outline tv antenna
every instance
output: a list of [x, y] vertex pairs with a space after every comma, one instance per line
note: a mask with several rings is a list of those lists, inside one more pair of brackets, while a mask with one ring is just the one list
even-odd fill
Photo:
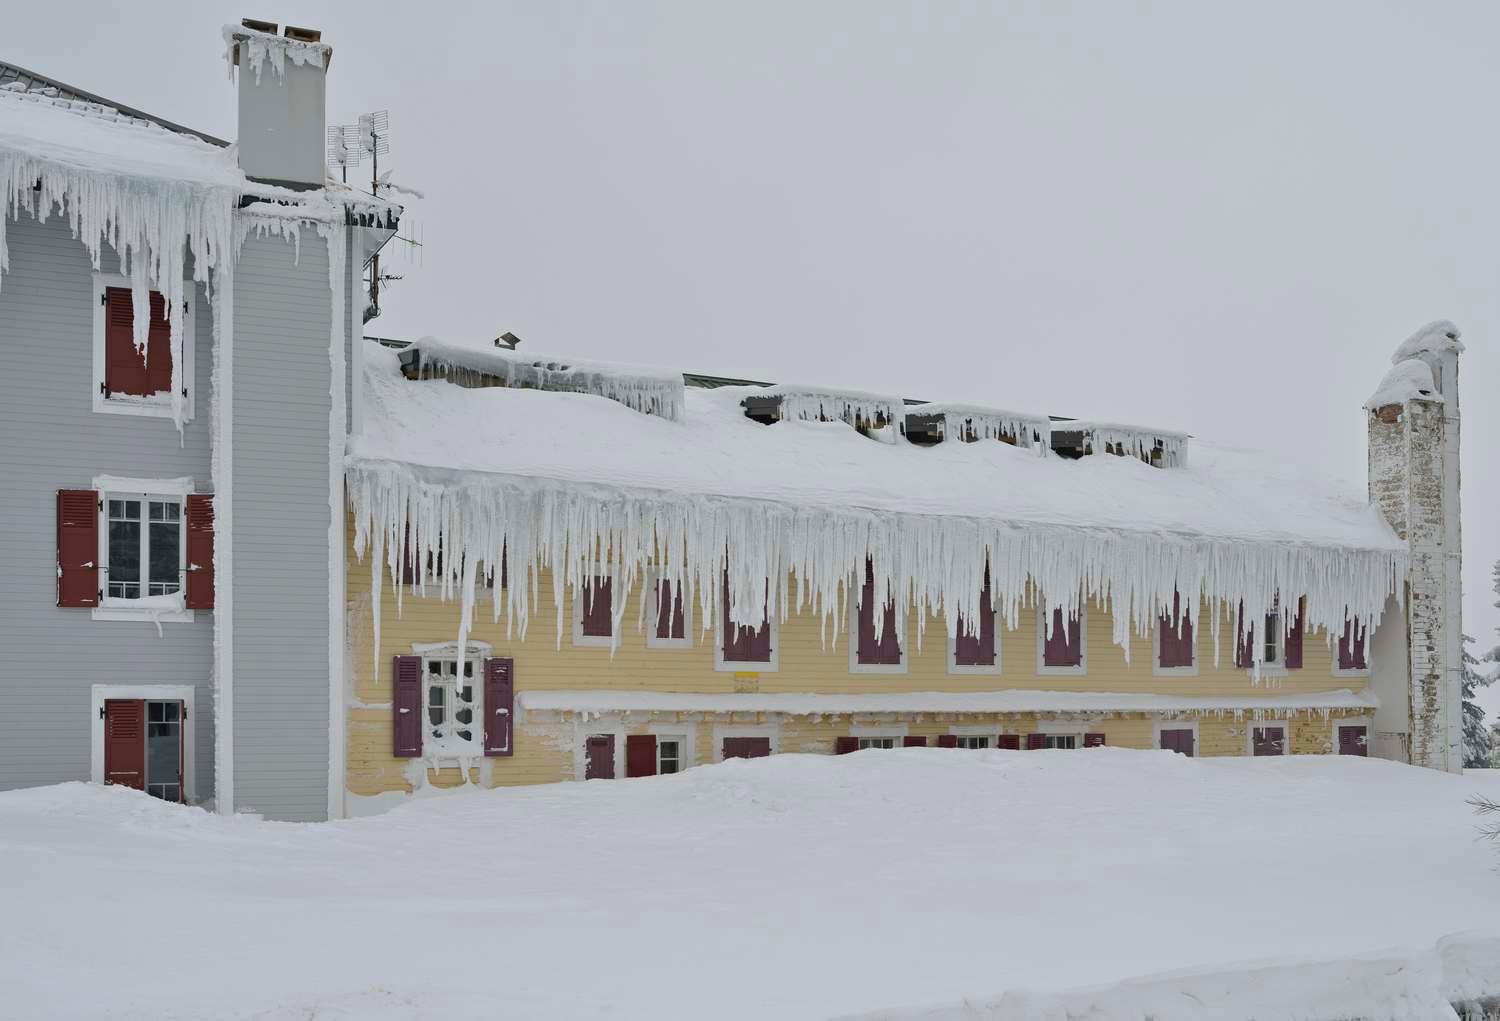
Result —
[[[379, 196], [384, 183], [379, 169], [380, 157], [390, 155], [389, 111], [377, 110], [359, 116], [354, 124], [328, 126], [326, 130], [326, 148], [329, 164], [339, 168], [343, 182], [347, 184], [349, 168], [361, 165], [368, 159], [371, 163], [371, 195]], [[371, 259], [368, 285], [369, 303], [364, 313], [364, 322], [379, 316], [379, 294], [382, 283], [403, 279], [399, 274], [381, 274], [379, 253]], [[398, 234], [395, 238], [417, 248], [421, 248], [421, 242]]]

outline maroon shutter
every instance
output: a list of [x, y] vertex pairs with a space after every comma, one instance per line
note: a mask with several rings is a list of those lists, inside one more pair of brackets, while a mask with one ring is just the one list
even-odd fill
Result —
[[1179, 641], [1176, 626], [1178, 615], [1178, 603], [1177, 594], [1174, 590], [1174, 601], [1171, 615], [1159, 614], [1157, 622], [1158, 636], [1158, 665], [1162, 668], [1171, 668], [1179, 666]]
[[405, 586], [411, 586], [416, 584], [415, 554], [412, 545], [410, 522], [405, 527], [402, 544], [401, 575], [401, 584]]
[[1049, 634], [1045, 637], [1044, 652], [1044, 665], [1051, 667], [1073, 667], [1081, 664], [1081, 629], [1079, 617], [1075, 615], [1069, 615], [1065, 624], [1063, 608], [1055, 608], [1052, 614], [1052, 623]]
[[1367, 728], [1363, 725], [1338, 725], [1338, 754], [1344, 755], [1367, 756]]
[[721, 605], [723, 661], [728, 662], [769, 663], [771, 656], [771, 628], [769, 618], [769, 580], [766, 584], [766, 615], [759, 629], [734, 623], [730, 618], [729, 607], [729, 594], [726, 570], [722, 577]]
[[722, 739], [721, 758], [725, 760], [733, 758], [753, 758], [766, 757], [770, 755], [770, 739], [766, 737], [726, 737]]
[[1285, 669], [1301, 669], [1303, 665], [1303, 612], [1305, 604], [1305, 599], [1299, 599], [1297, 611], [1284, 636], [1284, 651], [1283, 656]]
[[1097, 732], [1084, 733], [1083, 740], [1083, 747], [1088, 748], [1105, 746], [1105, 734]]
[[891, 599], [884, 603], [882, 630], [878, 638], [876, 633], [875, 612], [877, 598], [872, 561], [867, 557], [865, 579], [859, 602], [857, 663], [868, 665], [899, 665], [901, 661], [900, 637], [897, 631], [895, 600]]
[[1286, 754], [1287, 732], [1285, 725], [1277, 724], [1254, 727], [1252, 734], [1252, 751], [1254, 756], [1272, 756]]
[[657, 606], [656, 639], [685, 639], [685, 622], [681, 586], [667, 579], [663, 579], [658, 582], [657, 593]]
[[214, 532], [213, 495], [191, 494], [186, 497], [185, 515], [187, 531], [186, 542], [187, 560], [185, 606], [190, 609], [212, 609], [214, 605]]
[[1243, 601], [1238, 604], [1235, 650], [1235, 663], [1237, 667], [1248, 668], [1253, 664], [1253, 653], [1254, 633], [1253, 622], [1247, 627]]
[[104, 770], [104, 784], [125, 786], [140, 790], [145, 790], [145, 701], [141, 699], [113, 699], [105, 701]]
[[995, 661], [995, 621], [991, 598], [991, 585], [989, 568], [986, 564], [980, 602], [980, 612], [977, 631], [970, 626], [961, 613], [958, 615], [957, 634], [955, 641], [955, 666], [993, 666]]
[[614, 753], [615, 749], [615, 738], [613, 734], [590, 735], [585, 741], [585, 780], [596, 779], [613, 779], [615, 775]]
[[170, 393], [172, 388], [172, 364], [170, 340], [170, 324], [167, 318], [165, 300], [160, 292], [151, 292], [150, 297], [151, 314], [147, 348], [146, 373], [147, 394], [165, 392]]
[[514, 715], [514, 667], [512, 658], [497, 658], [484, 660], [484, 683], [482, 708], [484, 716], [484, 755], [490, 757], [504, 757], [513, 755]]
[[657, 775], [657, 738], [653, 735], [627, 735], [625, 745], [626, 769], [626, 777], [637, 777]]
[[147, 364], [142, 352], [136, 348], [133, 338], [133, 310], [132, 293], [129, 288], [105, 288], [105, 395], [116, 394], [147, 396], [154, 392], [149, 388]]
[[902, 743], [903, 747], [925, 747], [927, 743], [926, 736], [905, 736]]
[[838, 736], [835, 742], [835, 753], [840, 755], [850, 753], [858, 750], [858, 738], [854, 736]]
[[423, 714], [424, 710], [422, 660], [420, 656], [394, 656], [393, 661], [393, 756], [400, 758], [421, 757], [423, 742]]
[[944, 734], [938, 736], [936, 740], [937, 747], [942, 748], [957, 748], [957, 736], [952, 734]]
[[1041, 733], [1035, 733], [1026, 735], [1025, 746], [1028, 750], [1039, 750], [1045, 748], [1045, 735]]
[[1193, 733], [1191, 729], [1181, 728], [1160, 730], [1160, 744], [1162, 749], [1180, 753], [1192, 758], [1194, 752]]
[[582, 634], [587, 637], [611, 638], [613, 631], [612, 578], [596, 577], [584, 585], [582, 596]]
[[996, 748], [1006, 750], [1020, 750], [1021, 745], [1019, 735], [1011, 734], [1002, 734], [997, 737]]
[[1343, 633], [1339, 640], [1338, 653], [1339, 670], [1358, 670], [1366, 668], [1365, 645], [1368, 629], [1360, 624], [1358, 616], [1345, 620]]
[[97, 562], [99, 555], [98, 520], [99, 510], [99, 493], [91, 490], [58, 490], [57, 495], [57, 562], [58, 592], [57, 605], [61, 607], [91, 607], [99, 605], [100, 586]]

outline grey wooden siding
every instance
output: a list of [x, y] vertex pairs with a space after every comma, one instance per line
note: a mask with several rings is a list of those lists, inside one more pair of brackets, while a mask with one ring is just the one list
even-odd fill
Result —
[[[200, 491], [210, 491], [209, 401], [212, 319], [201, 288], [196, 296], [196, 418], [187, 425], [182, 442], [171, 420], [94, 413], [92, 406], [93, 283], [89, 255], [58, 216], [41, 225], [24, 213], [7, 223], [11, 270], [0, 280], [0, 436], [0, 577], [0, 777], [0, 789], [89, 779], [91, 685], [98, 683], [195, 685], [196, 797], [205, 802], [213, 795], [212, 613], [198, 610], [192, 623], [164, 623], [162, 638], [149, 622], [92, 621], [90, 609], [56, 607], [55, 544], [55, 492], [61, 488], [88, 489], [97, 473], [155, 478], [193, 476]], [[102, 270], [117, 273], [117, 261], [106, 251]]]
[[235, 277], [233, 439], [233, 563], [234, 773], [235, 809], [287, 820], [319, 820], [327, 817], [329, 724], [328, 597], [330, 338], [330, 298], [326, 242], [310, 229], [303, 232], [298, 260], [292, 243], [274, 237], [248, 238], [241, 251]]

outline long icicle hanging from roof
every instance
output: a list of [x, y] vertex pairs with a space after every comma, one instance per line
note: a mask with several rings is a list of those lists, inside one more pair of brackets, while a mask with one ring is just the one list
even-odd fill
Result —
[[[467, 632], [481, 585], [498, 574], [509, 584], [491, 587], [494, 619], [506, 614], [507, 633], [524, 637], [542, 570], [549, 569], [560, 642], [569, 594], [597, 575], [614, 577], [617, 624], [635, 584], [651, 571], [684, 587], [685, 599], [697, 599], [705, 632], [724, 612], [735, 622], [756, 626], [766, 617], [766, 579], [772, 579], [770, 612], [784, 618], [809, 606], [839, 636], [851, 585], [869, 557], [879, 593], [896, 600], [898, 630], [905, 634], [908, 612], [916, 612], [919, 648], [929, 615], [942, 616], [951, 635], [958, 615], [977, 618], [986, 559], [990, 563], [993, 606], [1014, 629], [1024, 606], [1039, 603], [1077, 613], [1084, 599], [1113, 609], [1113, 640], [1128, 652], [1131, 631], [1144, 637], [1176, 593], [1198, 593], [1208, 603], [1216, 663], [1220, 655], [1219, 624], [1243, 603], [1251, 620], [1277, 605], [1288, 624], [1295, 615], [1297, 600], [1278, 593], [1303, 595], [1305, 627], [1339, 635], [1348, 616], [1377, 624], [1391, 595], [1400, 602], [1408, 555], [1399, 549], [1361, 549], [1055, 525], [1020, 525], [989, 519], [848, 509], [804, 508], [780, 502], [726, 498], [493, 474], [461, 476], [383, 461], [351, 460], [345, 471], [355, 519], [355, 552], [372, 565], [377, 650], [382, 579], [395, 583], [400, 610], [404, 537], [415, 565], [440, 565], [433, 577], [419, 571], [418, 591], [462, 600], [462, 632]], [[1197, 628], [1200, 600], [1187, 598], [1187, 611]], [[721, 573], [727, 571], [728, 606], [721, 606]], [[1254, 672], [1258, 678], [1262, 643], [1253, 643]]]

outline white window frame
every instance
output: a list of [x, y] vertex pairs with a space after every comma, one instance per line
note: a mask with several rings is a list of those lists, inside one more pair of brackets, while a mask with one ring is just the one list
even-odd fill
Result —
[[180, 701], [183, 706], [182, 736], [183, 750], [183, 804], [196, 804], [196, 713], [194, 703], [195, 688], [190, 685], [135, 685], [95, 684], [91, 686], [90, 711], [91, 726], [90, 747], [90, 782], [103, 785], [104, 779], [104, 736], [105, 722], [102, 717], [105, 702], [114, 699], [141, 699], [151, 701]]
[[736, 725], [732, 724], [714, 725], [712, 732], [712, 762], [717, 763], [723, 762], [723, 742], [725, 738], [748, 737], [767, 737], [770, 741], [770, 753], [774, 755], [780, 752], [780, 736], [781, 727], [779, 723], [751, 724]]
[[586, 584], [581, 581], [574, 586], [573, 599], [573, 645], [580, 647], [596, 647], [611, 648], [617, 646], [619, 642], [623, 613], [617, 601], [622, 593], [619, 579], [615, 574], [609, 575], [611, 597], [611, 634], [607, 636], [593, 636], [583, 634], [583, 623]]
[[[483, 744], [484, 661], [492, 656], [492, 647], [489, 643], [471, 640], [464, 644], [464, 661], [475, 665], [470, 685], [473, 689], [472, 720], [468, 726], [471, 733], [471, 743]], [[430, 661], [458, 661], [459, 644], [455, 640], [436, 643], [412, 643], [412, 654], [422, 659], [422, 696], [421, 707], [424, 744], [434, 741], [429, 713], [430, 686], [428, 667]]]
[[947, 640], [947, 674], [965, 676], [1000, 676], [1002, 672], [1002, 632], [1000, 616], [998, 610], [991, 610], [994, 617], [994, 663], [990, 665], [957, 665], [956, 658], [957, 629]]
[[1036, 671], [1039, 676], [1083, 676], [1087, 674], [1088, 652], [1088, 610], [1086, 599], [1079, 602], [1080, 660], [1077, 666], [1058, 667], [1045, 665], [1045, 653], [1046, 631], [1052, 611], [1043, 600], [1038, 600], [1036, 619]]
[[678, 724], [654, 724], [648, 727], [648, 732], [657, 739], [657, 756], [656, 763], [657, 775], [661, 775], [661, 742], [665, 740], [677, 741], [679, 748], [679, 766], [678, 773], [685, 772], [696, 764], [695, 727]]
[[694, 644], [692, 627], [693, 617], [692, 601], [688, 596], [688, 589], [684, 581], [682, 589], [684, 618], [684, 636], [680, 638], [661, 638], [657, 636], [656, 628], [660, 618], [660, 586], [663, 578], [660, 572], [652, 572], [649, 577], [649, 593], [647, 597], [648, 618], [646, 632], [646, 643], [649, 648], [666, 649], [677, 649], [692, 648]]
[[[92, 410], [97, 413], [169, 418], [173, 415], [170, 394], [160, 394], [149, 397], [122, 395], [106, 398], [101, 389], [105, 381], [107, 310], [102, 303], [106, 289], [115, 287], [132, 288], [130, 278], [117, 274], [94, 273], [93, 278], [93, 303]], [[187, 390], [184, 412], [187, 420], [194, 418], [195, 395], [196, 299], [196, 285], [191, 281], [184, 281], [186, 308], [182, 321], [182, 362], [180, 377]]]
[[850, 674], [904, 674], [908, 672], [909, 648], [908, 636], [904, 633], [899, 636], [900, 652], [900, 661], [895, 664], [864, 664], [859, 661], [859, 596], [862, 586], [858, 590], [851, 586], [847, 613], [849, 653], [848, 651], [849, 670]]
[[779, 615], [776, 604], [776, 592], [773, 588], [768, 594], [766, 608], [770, 634], [771, 649], [768, 662], [725, 660], [723, 652], [723, 632], [728, 615], [728, 606], [719, 607], [719, 620], [715, 621], [714, 636], [714, 670], [720, 672], [755, 674], [777, 672], [779, 668]]
[[1200, 627], [1195, 626], [1193, 630], [1192, 655], [1192, 662], [1190, 666], [1164, 667], [1160, 666], [1161, 636], [1160, 614], [1152, 626], [1153, 643], [1152, 654], [1152, 676], [1198, 676], [1200, 659], [1199, 653]]
[[1257, 727], [1279, 727], [1283, 730], [1285, 735], [1281, 757], [1292, 755], [1292, 725], [1290, 720], [1273, 720], [1247, 721], [1246, 732], [1246, 754], [1250, 757], [1255, 757], [1255, 751], [1254, 732]]
[[1195, 720], [1168, 720], [1158, 719], [1153, 722], [1153, 735], [1152, 746], [1153, 750], [1164, 750], [1161, 745], [1161, 731], [1166, 730], [1191, 730], [1193, 737], [1193, 758], [1201, 757], [1201, 742], [1199, 730], [1199, 722]]
[[[992, 733], [984, 734], [959, 734], [951, 735], [958, 741], [956, 748], [968, 750], [995, 750], [995, 739], [996, 735]], [[970, 749], [965, 747], [965, 742], [984, 742], [979, 749]]]
[[1364, 726], [1366, 733], [1366, 758], [1374, 758], [1373, 751], [1375, 732], [1373, 716], [1359, 716], [1332, 719], [1329, 733], [1330, 743], [1330, 754], [1339, 755], [1339, 727]]
[[[180, 593], [186, 599], [187, 539], [186, 497], [194, 492], [193, 478], [153, 479], [101, 475], [93, 478], [92, 487], [98, 494], [97, 522], [98, 540], [97, 557], [100, 599], [91, 612], [92, 619], [103, 621], [193, 622], [196, 613], [191, 609], [164, 612], [143, 607], [138, 599], [125, 599], [108, 596], [109, 533], [108, 508], [110, 498], [142, 501], [141, 529], [143, 545], [149, 541], [149, 502], [176, 502], [180, 505], [179, 528], [179, 561], [183, 577]], [[142, 563], [142, 587], [147, 586], [148, 561]]]
[[[983, 737], [990, 741], [988, 750], [999, 750], [998, 737], [1010, 733], [1003, 725], [997, 724], [979, 724], [949, 725], [948, 735], [961, 738]], [[1020, 744], [1024, 747], [1024, 741], [1019, 741]]]
[[[1075, 721], [1039, 721], [1033, 732], [1048, 737], [1073, 737], [1075, 744], [1073, 750], [1081, 750], [1084, 746], [1084, 737], [1087, 732], [1087, 724]], [[1026, 742], [1022, 741], [1023, 750]]]

